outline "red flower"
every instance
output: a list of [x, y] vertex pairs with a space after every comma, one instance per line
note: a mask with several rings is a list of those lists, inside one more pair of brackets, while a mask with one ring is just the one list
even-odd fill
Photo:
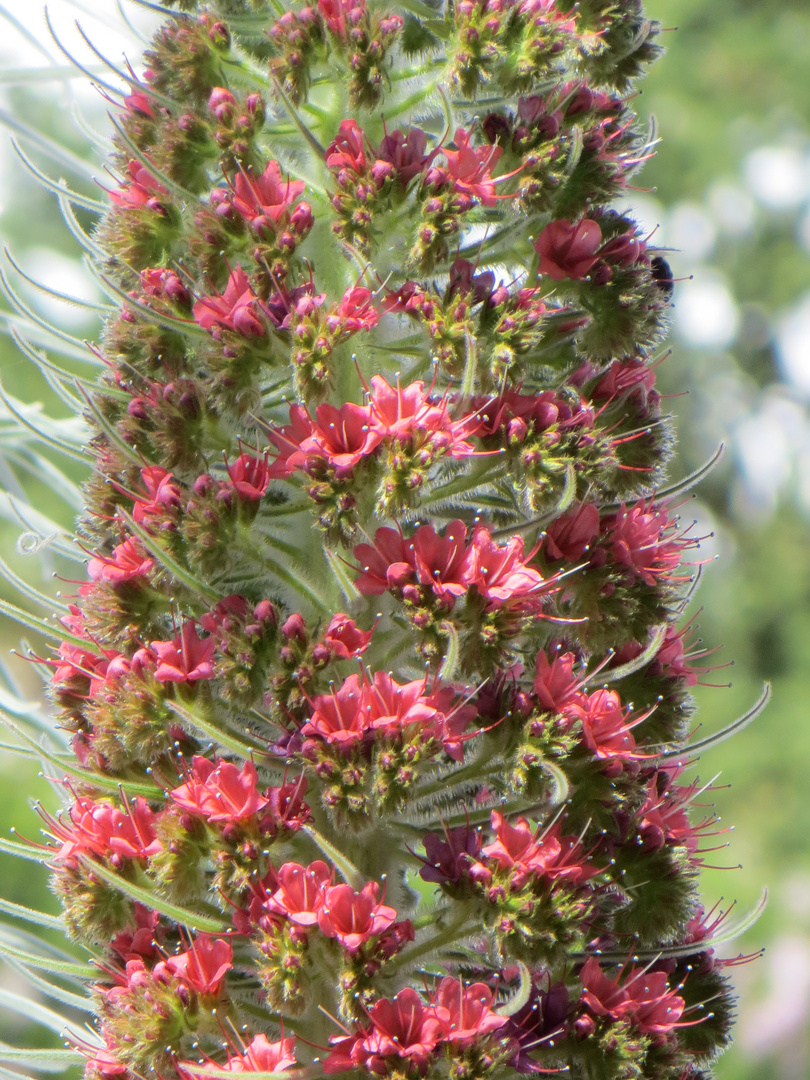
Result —
[[[242, 1055], [231, 1057], [222, 1068], [237, 1072], [281, 1072], [297, 1064], [295, 1053], [295, 1037], [290, 1037], [270, 1043], [264, 1034], [255, 1036]], [[200, 1076], [200, 1072], [195, 1072], [194, 1076]]]
[[358, 894], [347, 884], [334, 885], [325, 889], [322, 904], [318, 912], [318, 924], [321, 931], [329, 937], [336, 938], [344, 948], [353, 956], [368, 939], [379, 935], [396, 921], [396, 910], [378, 902], [377, 897], [380, 888], [376, 882], [369, 882]]
[[212, 762], [202, 756], [195, 756], [192, 765], [192, 777], [187, 783], [175, 789], [171, 793], [173, 799], [179, 806], [212, 822], [222, 822], [230, 824], [247, 819], [257, 814], [268, 805], [268, 799], [258, 794], [257, 786], [258, 780], [256, 769], [252, 762], [246, 761], [240, 770], [232, 763], [225, 761]]
[[563, 558], [571, 562], [581, 559], [599, 535], [600, 525], [599, 509], [594, 504], [583, 503], [557, 518], [546, 531], [544, 546], [545, 553], [548, 558], [554, 560]]
[[[355, 120], [349, 119], [341, 122], [337, 136], [327, 149], [325, 158], [327, 166], [338, 173], [338, 177], [342, 183], [341, 174], [347, 172], [358, 175], [366, 171], [367, 163], [365, 152], [365, 135]], [[342, 8], [338, 0], [321, 0], [319, 5], [328, 3], [342, 18]]]
[[324, 635], [323, 642], [330, 650], [335, 657], [345, 659], [362, 655], [368, 647], [374, 631], [363, 632], [359, 629], [354, 621], [343, 613], [336, 613], [331, 620]]
[[558, 281], [569, 279], [582, 280], [597, 262], [597, 255], [602, 239], [601, 230], [597, 222], [585, 218], [577, 223], [564, 219], [548, 223], [533, 245], [540, 256], [538, 272]]
[[312, 422], [311, 432], [298, 446], [305, 457], [300, 468], [308, 458], [324, 458], [330, 466], [334, 466], [338, 477], [347, 476], [359, 461], [373, 452], [382, 440], [383, 434], [374, 425], [371, 407], [346, 402], [339, 408], [324, 402], [316, 408], [316, 422]]
[[379, 314], [372, 303], [373, 295], [372, 291], [365, 287], [354, 286], [346, 291], [335, 313], [327, 317], [327, 325], [332, 333], [352, 334], [362, 329], [367, 331], [376, 326], [379, 320]]
[[268, 432], [268, 438], [278, 451], [278, 455], [268, 471], [270, 478], [284, 478], [290, 476], [299, 468], [303, 468], [307, 461], [307, 453], [301, 449], [302, 442], [311, 436], [313, 431], [313, 422], [305, 407], [300, 405], [292, 405], [290, 409], [290, 425]]
[[457, 149], [442, 148], [442, 153], [447, 160], [447, 171], [455, 191], [478, 201], [485, 206], [494, 206], [496, 202], [495, 185], [498, 181], [492, 180], [491, 171], [497, 163], [503, 151], [499, 146], [484, 145], [477, 147], [471, 146], [469, 133], [464, 128], [457, 128], [453, 140]]
[[479, 525], [475, 531], [471, 548], [471, 565], [469, 574], [480, 594], [488, 600], [488, 611], [506, 605], [519, 607], [534, 606], [541, 598], [541, 593], [548, 591], [549, 584], [536, 569], [527, 566], [524, 560], [524, 544], [522, 536], [514, 536], [504, 546], [494, 542], [488, 529]]
[[147, 466], [141, 469], [141, 477], [146, 490], [145, 498], [137, 498], [134, 503], [132, 514], [135, 523], [149, 525], [153, 524], [160, 525], [168, 515], [177, 510], [182, 505], [182, 495], [172, 473], [159, 466]]
[[491, 989], [481, 982], [464, 987], [459, 979], [446, 977], [441, 982], [433, 998], [436, 1014], [442, 1025], [442, 1038], [459, 1049], [479, 1043], [488, 1035], [505, 1027], [509, 1022], [507, 1017], [499, 1015], [492, 1010], [493, 993]]
[[[631, 968], [620, 987], [621, 972], [615, 981], [609, 979], [603, 972], [597, 960], [591, 956], [584, 966], [580, 974], [583, 990], [582, 1001], [598, 1016], [605, 1016], [617, 1021], [628, 1020], [640, 1033], [654, 1036], [664, 1036], [676, 1027], [685, 1007], [684, 999], [668, 989], [666, 973]], [[663, 1040], [654, 1038], [654, 1042]]]
[[242, 453], [233, 464], [227, 466], [227, 472], [234, 490], [242, 498], [251, 502], [259, 502], [266, 492], [269, 482], [269, 470], [267, 454], [262, 457]]
[[481, 850], [480, 830], [465, 825], [452, 829], [445, 829], [445, 839], [436, 834], [427, 834], [423, 841], [427, 858], [419, 873], [423, 880], [439, 884], [446, 883], [456, 883], [468, 876], [471, 865], [477, 858]]
[[355, 558], [359, 561], [362, 571], [356, 581], [357, 588], [363, 595], [380, 595], [389, 589], [396, 587], [413, 576], [415, 570], [413, 544], [404, 538], [400, 531], [389, 528], [381, 528], [376, 531], [373, 545], [367, 544], [357, 545], [354, 549]]
[[248, 277], [240, 266], [230, 274], [224, 294], [201, 298], [195, 303], [193, 309], [193, 318], [201, 328], [212, 332], [214, 337], [221, 336], [221, 329], [233, 331], [245, 337], [266, 337], [266, 327], [256, 312], [261, 306], [251, 287]]
[[540, 650], [536, 658], [536, 676], [533, 684], [540, 706], [550, 712], [561, 713], [566, 705], [573, 701], [579, 700], [581, 696], [579, 689], [580, 685], [573, 672], [576, 657], [570, 652], [556, 655], [551, 665], [545, 652]]
[[432, 1007], [426, 1007], [414, 989], [406, 986], [392, 1001], [385, 999], [378, 1000], [369, 1013], [370, 1026], [347, 1038], [336, 1037], [331, 1040], [334, 1048], [322, 1064], [325, 1074], [341, 1072], [361, 1066], [378, 1075], [389, 1075], [396, 1067], [396, 1059], [404, 1060], [423, 1076], [441, 1036], [441, 1024]]
[[453, 421], [450, 416], [446, 397], [437, 403], [431, 403], [420, 380], [404, 388], [390, 386], [382, 376], [374, 376], [371, 381], [372, 387], [371, 404], [377, 423], [386, 436], [408, 444], [414, 449], [424, 447], [431, 457], [443, 454], [458, 458], [475, 454], [475, 446], [464, 440], [470, 435], [475, 434], [482, 424], [477, 411]]
[[647, 585], [654, 586], [660, 577], [667, 574], [679, 564], [683, 547], [693, 543], [673, 536], [673, 522], [669, 517], [667, 507], [647, 508], [646, 500], [641, 500], [628, 511], [623, 503], [618, 513], [603, 519], [601, 529], [607, 547], [614, 561], [624, 566]]
[[363, 738], [371, 725], [365, 700], [364, 685], [358, 675], [354, 674], [348, 677], [338, 691], [332, 690], [330, 694], [317, 696], [313, 703], [313, 714], [300, 730], [303, 736], [317, 736], [328, 743], [334, 743], [344, 754]]
[[241, 171], [237, 173], [234, 182], [234, 195], [231, 202], [235, 210], [257, 231], [272, 227], [278, 224], [305, 189], [305, 182], [300, 180], [283, 179], [278, 161], [270, 160], [261, 176], [257, 177], [251, 172]]
[[215, 939], [207, 934], [199, 934], [189, 950], [181, 954], [167, 958], [165, 965], [176, 978], [200, 995], [215, 997], [219, 996], [223, 986], [226, 973], [232, 968], [233, 953], [230, 943], [224, 938]]
[[57, 839], [63, 842], [54, 859], [74, 865], [76, 859], [87, 855], [112, 856], [111, 861], [117, 866], [124, 859], [145, 860], [160, 852], [163, 846], [156, 836], [154, 827], [155, 815], [144, 798], [139, 796], [123, 811], [105, 802], [95, 802], [86, 796], [79, 796], [69, 811], [70, 827], [57, 820], [47, 818]]
[[193, 623], [187, 620], [183, 625], [179, 636], [167, 642], [161, 641], [151, 641], [150, 649], [158, 656], [158, 663], [153, 676], [160, 682], [188, 683], [214, 678], [213, 657], [217, 641], [212, 637], [200, 639]]
[[105, 581], [115, 585], [121, 584], [146, 575], [154, 565], [154, 560], [144, 555], [138, 542], [132, 537], [114, 547], [110, 557], [98, 556], [92, 558], [88, 564], [88, 576], [93, 581]]
[[427, 137], [425, 132], [418, 128], [409, 128], [405, 134], [399, 129], [385, 135], [377, 152], [377, 160], [372, 167], [372, 175], [379, 185], [391, 173], [397, 176], [404, 187], [416, 176], [426, 170], [438, 151], [426, 153]]
[[414, 565], [419, 583], [429, 586], [438, 599], [446, 606], [451, 607], [457, 597], [465, 594], [471, 580], [470, 561], [466, 545], [466, 524], [460, 520], [454, 520], [446, 527], [444, 536], [439, 536], [432, 525], [425, 525], [417, 529], [410, 543], [412, 548]]
[[164, 196], [168, 194], [166, 190], [155, 178], [148, 169], [138, 161], [129, 161], [127, 168], [127, 174], [130, 182], [118, 190], [108, 192], [113, 203], [122, 208], [135, 208], [144, 206], [152, 210], [163, 211], [163, 206], [158, 196]]
[[581, 720], [584, 742], [595, 753], [598, 758], [603, 760], [614, 759], [618, 762], [639, 756], [635, 753], [636, 743], [627, 721], [628, 712], [623, 708], [618, 694], [614, 691], [600, 689], [590, 695], [582, 697], [574, 710]]
[[264, 907], [268, 912], [280, 914], [298, 926], [307, 927], [314, 926], [318, 921], [319, 913], [323, 904], [325, 893], [332, 880], [333, 872], [323, 861], [317, 860], [305, 867], [291, 862], [283, 864], [276, 874], [278, 887], [265, 903]]

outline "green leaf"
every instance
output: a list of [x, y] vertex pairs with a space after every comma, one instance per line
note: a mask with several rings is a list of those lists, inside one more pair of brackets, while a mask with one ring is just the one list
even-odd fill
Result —
[[655, 629], [651, 636], [649, 643], [639, 655], [621, 666], [607, 670], [598, 670], [583, 680], [583, 685], [588, 685], [597, 680], [602, 684], [607, 684], [615, 682], [635, 673], [649, 664], [657, 654], [666, 635], [667, 629], [667, 624], [663, 624]]
[[329, 567], [338, 584], [345, 598], [350, 605], [360, 598], [361, 594], [348, 574], [345, 564], [339, 555], [335, 552], [329, 549], [325, 549], [325, 553]]
[[763, 691], [760, 697], [753, 707], [731, 724], [720, 731], [697, 742], [689, 744], [683, 748], [666, 752], [660, 756], [662, 760], [677, 758], [687, 758], [697, 752], [702, 752], [715, 746], [725, 741], [751, 724], [764, 710], [770, 701], [772, 685], [766, 681], [763, 685]]
[[447, 636], [447, 647], [439, 671], [439, 678], [443, 683], [452, 681], [456, 673], [460, 656], [460, 645], [459, 636], [454, 624], [448, 621], [443, 623], [441, 629]]
[[[74, 460], [87, 466], [88, 460], [86, 454], [67, 441], [46, 432], [26, 418], [23, 411], [27, 407], [8, 394], [0, 381], [0, 399], [17, 422], [25, 429], [29, 431], [40, 441]], [[64, 427], [64, 423], [52, 420], [41, 413], [43, 419], [54, 428], [60, 425]]]
[[0, 850], [24, 859], [41, 863], [47, 863], [51, 861], [54, 854], [52, 850], [40, 850], [27, 845], [0, 838]]
[[[17, 993], [0, 988], [0, 1006], [25, 1017], [35, 1023], [40, 1024], [61, 1035], [67, 1027], [64, 1016], [48, 1008]], [[98, 976], [97, 970], [94, 975]]]
[[77, 1051], [69, 1049], [20, 1049], [0, 1045], [0, 1061], [11, 1064], [21, 1063], [37, 1066], [44, 1071], [61, 1071], [67, 1067], [82, 1062], [83, 1058]]
[[61, 918], [0, 898], [0, 911], [34, 924], [59, 931], [64, 932], [64, 924]]
[[533, 986], [532, 978], [527, 966], [521, 961], [516, 962], [520, 973], [519, 986], [513, 995], [505, 1002], [493, 1010], [500, 1015], [510, 1017], [514, 1015], [528, 1003]]
[[221, 917], [215, 917], [192, 911], [164, 900], [149, 889], [137, 885], [122, 878], [114, 872], [101, 864], [88, 859], [82, 859], [83, 863], [93, 874], [125, 895], [164, 915], [175, 922], [193, 931], [200, 931], [212, 933], [222, 933], [230, 929], [229, 923]]
[[38, 975], [23, 964], [6, 956], [6, 963], [15, 968], [31, 987], [51, 998], [79, 1011], [94, 1012], [94, 1005], [89, 997], [81, 997], [49, 981]]
[[222, 729], [206, 717], [202, 717], [199, 713], [176, 701], [166, 701], [167, 706], [191, 726], [202, 732], [218, 744], [245, 759], [249, 759], [256, 753], [264, 754], [267, 748], [265, 744], [256, 741], [255, 745], [245, 742], [229, 732]]
[[84, 979], [93, 979], [98, 977], [98, 968], [76, 962], [59, 960], [51, 957], [40, 956], [0, 941], [0, 955], [18, 961], [25, 966], [29, 966], [53, 973]]
[[133, 517], [121, 507], [118, 512], [123, 517], [132, 533], [138, 537], [147, 549], [171, 575], [192, 592], [197, 594], [209, 601], [219, 602], [223, 594], [211, 588], [196, 578], [191, 572], [180, 565], [151, 534], [135, 521]]
[[312, 826], [304, 825], [303, 830], [315, 843], [321, 851], [336, 867], [345, 880], [355, 892], [360, 892], [366, 883], [366, 879], [348, 858], [344, 855]]

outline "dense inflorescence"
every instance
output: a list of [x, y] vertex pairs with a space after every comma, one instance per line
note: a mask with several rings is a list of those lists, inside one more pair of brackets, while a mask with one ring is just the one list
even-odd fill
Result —
[[58, 725], [70, 733], [75, 757], [63, 814], [46, 818], [49, 859], [69, 935], [99, 958], [93, 992], [98, 1038], [81, 1045], [89, 1080], [211, 1077], [223, 1071], [465, 1079], [567, 1071], [576, 1080], [699, 1080], [727, 1041], [733, 1003], [714, 944], [720, 919], [699, 905], [696, 875], [719, 830], [685, 745], [699, 654], [679, 623], [700, 559], [676, 492], [661, 491], [673, 435], [654, 383], [672, 286], [665, 261], [620, 203], [651, 148], [633, 113], [634, 82], [660, 50], [637, 0], [320, 0], [311, 6], [222, 0], [178, 5], [157, 34], [115, 117], [115, 187], [94, 239], [121, 303], [99, 345], [107, 370], [88, 402], [96, 464], [79, 529], [90, 562], [68, 612], [49, 681]]

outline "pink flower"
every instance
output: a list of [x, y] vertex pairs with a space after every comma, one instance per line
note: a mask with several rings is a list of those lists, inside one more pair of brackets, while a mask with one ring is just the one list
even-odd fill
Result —
[[364, 458], [373, 453], [382, 440], [383, 434], [374, 424], [370, 406], [362, 406], [349, 402], [339, 408], [324, 402], [316, 408], [316, 421], [311, 421], [310, 433], [299, 443], [299, 450], [302, 455], [300, 467], [304, 467], [309, 459], [322, 459], [335, 468], [337, 477], [349, 476], [353, 468]]
[[252, 762], [246, 761], [240, 770], [231, 762], [223, 761], [212, 762], [200, 755], [193, 758], [191, 779], [171, 792], [172, 799], [181, 807], [212, 822], [222, 822], [230, 824], [253, 817], [268, 805], [268, 799], [259, 795], [257, 787], [258, 781], [256, 769]]
[[574, 674], [575, 655], [570, 652], [555, 655], [554, 659], [550, 664], [544, 651], [540, 650], [536, 658], [536, 674], [533, 685], [540, 706], [545, 710], [556, 713], [561, 713], [566, 705], [581, 698], [580, 685]]
[[468, 574], [479, 592], [488, 602], [488, 611], [506, 605], [519, 608], [536, 605], [548, 591], [549, 584], [536, 569], [527, 566], [524, 557], [524, 544], [522, 536], [514, 536], [504, 546], [494, 542], [488, 529], [478, 525], [473, 538]]
[[441, 1023], [432, 1007], [426, 1007], [414, 989], [406, 987], [392, 1000], [380, 999], [369, 1012], [369, 1026], [346, 1038], [338, 1036], [330, 1040], [334, 1047], [323, 1063], [323, 1070], [328, 1075], [361, 1066], [380, 1076], [389, 1075], [396, 1067], [396, 1060], [403, 1060], [423, 1076], [441, 1036]]
[[447, 161], [447, 171], [455, 191], [467, 196], [485, 206], [494, 206], [496, 202], [495, 186], [498, 181], [494, 181], [491, 176], [491, 171], [497, 163], [503, 151], [499, 146], [484, 145], [477, 147], [471, 146], [469, 133], [464, 128], [457, 128], [453, 139], [457, 149], [453, 150], [443, 147], [441, 151]]
[[251, 172], [241, 171], [237, 173], [234, 182], [234, 194], [231, 203], [240, 216], [258, 231], [276, 226], [288, 213], [292, 206], [305, 189], [305, 182], [300, 180], [283, 179], [278, 161], [269, 160], [261, 176], [257, 177]]
[[641, 1033], [654, 1036], [653, 1041], [663, 1041], [658, 1036], [664, 1036], [676, 1027], [685, 1007], [684, 999], [668, 989], [666, 973], [631, 968], [620, 987], [621, 971], [616, 980], [609, 979], [602, 970], [596, 958], [590, 957], [579, 974], [583, 989], [582, 1001], [596, 1016], [603, 1016], [618, 1021], [626, 1020]]
[[322, 904], [318, 912], [318, 924], [321, 931], [329, 937], [336, 938], [347, 952], [354, 956], [362, 945], [380, 934], [395, 922], [397, 913], [394, 909], [379, 903], [377, 899], [379, 888], [377, 882], [368, 882], [358, 894], [347, 884], [335, 885], [325, 889]]
[[278, 888], [266, 902], [264, 906], [267, 911], [283, 915], [290, 921], [301, 927], [313, 927], [318, 921], [318, 916], [324, 901], [325, 893], [332, 880], [333, 873], [324, 861], [317, 860], [304, 867], [296, 863], [285, 863], [276, 873]]
[[167, 958], [165, 965], [174, 976], [198, 994], [205, 996], [218, 997], [224, 984], [225, 975], [233, 966], [233, 955], [230, 943], [224, 938], [215, 939], [207, 934], [199, 934], [193, 942], [189, 950], [181, 954]]
[[599, 509], [592, 503], [582, 503], [557, 518], [546, 531], [544, 543], [544, 552], [550, 560], [565, 559], [570, 562], [574, 562], [582, 558], [599, 535], [600, 525]]
[[404, 133], [398, 129], [384, 136], [377, 152], [377, 160], [372, 167], [372, 175], [379, 184], [392, 170], [404, 187], [415, 177], [426, 170], [438, 151], [426, 153], [427, 137], [425, 132], [418, 128], [410, 128]]
[[343, 613], [336, 613], [331, 620], [326, 630], [323, 641], [335, 657], [343, 659], [360, 656], [366, 651], [373, 635], [373, 631], [364, 632], [359, 629], [354, 621]]
[[153, 676], [160, 682], [190, 683], [214, 678], [213, 658], [217, 642], [212, 636], [201, 640], [193, 623], [187, 620], [183, 625], [179, 636], [169, 641], [151, 641], [150, 648], [157, 655], [158, 663]]
[[618, 513], [602, 519], [601, 529], [605, 543], [614, 561], [624, 566], [647, 585], [654, 586], [659, 578], [673, 570], [679, 564], [684, 541], [672, 536], [673, 523], [665, 506], [647, 508], [646, 500], [641, 500], [628, 510], [623, 503]]
[[71, 864], [78, 858], [88, 855], [111, 856], [114, 864], [119, 865], [123, 859], [145, 860], [162, 851], [162, 843], [157, 839], [154, 827], [155, 815], [144, 798], [139, 796], [123, 811], [105, 802], [96, 802], [86, 796], [79, 796], [69, 811], [70, 826], [53, 819], [48, 819], [56, 836], [62, 843], [55, 859]]
[[362, 572], [356, 580], [357, 589], [364, 595], [381, 595], [389, 589], [401, 584], [414, 574], [415, 569], [413, 544], [405, 539], [400, 531], [384, 527], [376, 531], [373, 545], [361, 544], [354, 547], [354, 555], [360, 564]]
[[269, 482], [269, 470], [267, 454], [262, 457], [242, 453], [233, 464], [227, 466], [227, 472], [232, 485], [239, 497], [251, 502], [260, 502], [266, 492]]
[[538, 272], [557, 281], [568, 279], [582, 280], [597, 262], [597, 255], [602, 239], [601, 230], [597, 222], [585, 218], [577, 223], [564, 219], [548, 223], [533, 245], [540, 256]]
[[545, 830], [539, 827], [534, 835], [526, 818], [519, 817], [515, 825], [510, 825], [500, 811], [492, 811], [492, 826], [496, 834], [496, 840], [482, 848], [482, 855], [495, 861], [500, 869], [510, 870], [510, 884], [518, 890], [532, 878], [544, 878], [551, 881], [564, 879], [575, 885], [582, 883], [599, 872], [597, 868], [589, 865], [583, 852], [581, 843], [574, 837], [561, 837], [559, 824]]
[[333, 333], [352, 334], [362, 329], [367, 331], [376, 326], [379, 320], [379, 314], [372, 303], [373, 295], [372, 291], [365, 287], [353, 286], [346, 291], [334, 315], [327, 316], [327, 324]]
[[290, 425], [268, 432], [268, 438], [278, 451], [278, 455], [269, 469], [269, 477], [274, 478], [284, 478], [290, 476], [298, 469], [303, 467], [307, 461], [307, 453], [301, 449], [301, 444], [313, 434], [314, 424], [305, 407], [300, 405], [292, 405], [290, 409]]
[[114, 585], [118, 585], [146, 575], [154, 565], [154, 559], [145, 556], [137, 540], [130, 538], [114, 547], [110, 557], [98, 556], [92, 558], [88, 564], [88, 576], [93, 581], [104, 581]]
[[493, 991], [483, 983], [477, 983], [464, 987], [460, 979], [447, 977], [441, 981], [433, 999], [436, 1015], [442, 1025], [442, 1038], [459, 1049], [478, 1044], [488, 1035], [505, 1027], [509, 1022], [507, 1017], [499, 1015], [492, 1010]]
[[172, 473], [159, 466], [147, 466], [141, 469], [141, 477], [146, 490], [146, 496], [135, 500], [132, 513], [133, 519], [139, 524], [159, 526], [181, 506], [182, 500], [180, 489]]
[[[340, 180], [342, 174], [346, 173], [358, 175], [364, 173], [367, 167], [367, 162], [365, 154], [365, 137], [362, 130], [355, 120], [351, 119], [342, 121], [339, 127], [338, 134], [327, 149], [325, 158], [327, 167], [337, 172]], [[339, 0], [334, 0], [333, 6], [336, 10], [339, 6]], [[329, 0], [321, 0], [324, 4]]]
[[[271, 1043], [262, 1033], [253, 1038], [243, 1054], [231, 1057], [222, 1068], [233, 1072], [281, 1072], [297, 1064], [295, 1053], [295, 1040], [293, 1036]], [[200, 1077], [200, 1072], [195, 1072], [195, 1076]]]
[[334, 688], [329, 695], [318, 695], [314, 700], [312, 717], [301, 728], [302, 736], [315, 737], [334, 744], [345, 753], [362, 739], [371, 726], [371, 722], [365, 700], [364, 685], [357, 674], [349, 676], [337, 692]]
[[266, 337], [266, 328], [256, 311], [261, 309], [258, 299], [253, 292], [247, 275], [240, 266], [230, 274], [224, 294], [201, 298], [195, 303], [193, 309], [193, 318], [202, 329], [212, 332], [216, 338], [223, 329], [233, 331], [245, 337]]
[[133, 208], [144, 207], [148, 209], [163, 212], [163, 207], [159, 196], [165, 196], [169, 193], [155, 178], [148, 169], [138, 161], [129, 161], [127, 168], [129, 183], [118, 190], [109, 192], [110, 197], [114, 204], [122, 208]]
[[623, 709], [619, 696], [615, 691], [600, 689], [590, 695], [581, 697], [575, 710], [581, 720], [584, 743], [601, 759], [629, 760], [637, 756], [635, 752], [636, 743], [627, 721], [627, 711]]
[[435, 596], [447, 607], [452, 607], [456, 597], [464, 595], [473, 577], [470, 566], [471, 562], [466, 545], [466, 524], [460, 520], [454, 520], [447, 525], [444, 537], [438, 535], [432, 525], [425, 525], [417, 529], [411, 541], [414, 568], [420, 583], [430, 587]]

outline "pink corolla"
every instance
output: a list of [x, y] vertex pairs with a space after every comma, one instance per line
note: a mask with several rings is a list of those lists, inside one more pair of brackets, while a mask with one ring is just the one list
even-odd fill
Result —
[[640, 1033], [652, 1036], [654, 1042], [661, 1042], [668, 1033], [678, 1026], [685, 1007], [685, 1000], [669, 989], [666, 972], [631, 968], [623, 977], [621, 972], [614, 981], [606, 976], [596, 958], [590, 957], [579, 974], [583, 989], [582, 1002], [595, 1015], [618, 1021], [627, 1021]]
[[582, 280], [597, 263], [597, 254], [602, 241], [601, 229], [596, 221], [585, 218], [575, 223], [565, 219], [551, 222], [541, 232], [534, 245], [539, 257], [538, 272], [557, 281], [568, 279]]
[[267, 453], [260, 457], [255, 455], [241, 453], [235, 461], [227, 466], [227, 472], [231, 486], [239, 497], [249, 502], [259, 502], [266, 493], [270, 478]]
[[393, 1000], [379, 999], [368, 1013], [368, 1025], [360, 1028], [357, 1033], [346, 1037], [337, 1036], [330, 1039], [333, 1049], [323, 1063], [323, 1070], [328, 1075], [362, 1067], [377, 1075], [388, 1075], [400, 1060], [423, 1076], [442, 1035], [442, 1024], [433, 1007], [426, 1006], [415, 989], [406, 986]]
[[145, 555], [138, 541], [133, 538], [129, 538], [113, 548], [110, 556], [97, 555], [88, 562], [88, 577], [95, 582], [103, 581], [115, 585], [120, 585], [147, 575], [154, 565], [154, 559]]
[[350, 955], [355, 955], [362, 945], [381, 934], [395, 922], [397, 914], [395, 909], [378, 901], [379, 886], [377, 882], [368, 882], [359, 893], [346, 884], [333, 885], [325, 889], [322, 903], [318, 912], [318, 927], [327, 937], [335, 938]]
[[154, 675], [158, 682], [192, 683], [202, 680], [212, 679], [214, 675], [213, 659], [216, 647], [216, 640], [212, 637], [201, 639], [194, 624], [190, 621], [186, 621], [181, 628], [180, 634], [170, 641], [151, 641], [150, 650], [157, 658], [157, 664]]
[[333, 881], [333, 872], [322, 860], [316, 860], [305, 867], [299, 864], [291, 862], [283, 864], [275, 874], [276, 888], [266, 900], [263, 906], [267, 912], [280, 915], [296, 925], [305, 928], [316, 926], [326, 891]]
[[117, 191], [107, 192], [115, 205], [122, 209], [143, 207], [158, 212], [164, 212], [161, 197], [169, 195], [166, 190], [146, 167], [138, 161], [133, 160], [128, 163], [127, 170], [128, 182]]
[[251, 761], [246, 761], [241, 768], [227, 761], [213, 761], [201, 756], [195, 756], [192, 763], [192, 771], [187, 782], [171, 791], [171, 797], [175, 804], [189, 812], [203, 817], [210, 822], [232, 824], [252, 818], [266, 808], [269, 800], [258, 792], [258, 778], [255, 766]]
[[441, 152], [447, 161], [446, 173], [455, 191], [468, 199], [489, 207], [497, 205], [496, 184], [507, 178], [503, 176], [495, 180], [491, 174], [503, 151], [499, 146], [492, 146], [486, 143], [476, 147], [472, 146], [469, 132], [463, 128], [457, 128], [454, 137], [455, 150], [443, 146]]
[[183, 953], [166, 958], [165, 966], [177, 979], [198, 994], [214, 998], [219, 996], [223, 987], [226, 974], [233, 966], [233, 952], [230, 943], [224, 938], [215, 939], [207, 934], [199, 934], [193, 941], [190, 949]]
[[246, 273], [240, 266], [230, 273], [225, 293], [201, 298], [193, 306], [193, 318], [202, 329], [210, 331], [215, 338], [221, 336], [222, 330], [232, 331], [244, 337], [265, 337], [267, 332], [266, 327], [260, 316], [262, 309], [260, 302], [254, 293]]
[[330, 331], [335, 334], [346, 335], [355, 333], [361, 330], [369, 330], [376, 326], [379, 320], [379, 314], [373, 304], [373, 294], [370, 289], [359, 286], [353, 286], [346, 291], [341, 301], [333, 313], [327, 316], [327, 325]]
[[421, 526], [408, 541], [395, 530], [384, 528], [376, 531], [374, 544], [360, 544], [353, 551], [362, 568], [356, 587], [366, 595], [378, 595], [390, 589], [408, 588], [412, 583], [430, 590], [442, 606], [448, 609], [472, 588], [485, 600], [487, 611], [505, 607], [520, 611], [538, 607], [552, 583], [543, 579], [539, 571], [528, 565], [522, 538], [513, 536], [505, 545], [496, 544], [488, 528], [478, 526], [469, 545], [466, 539], [467, 530], [464, 521], [456, 520], [448, 524], [442, 537], [431, 525]]
[[695, 546], [696, 541], [688, 540], [675, 534], [673, 521], [666, 506], [651, 506], [645, 500], [641, 500], [629, 509], [623, 504], [617, 513], [602, 519], [601, 527], [602, 541], [614, 561], [625, 567], [631, 574], [650, 586], [654, 586], [661, 577], [669, 574], [679, 565], [684, 547]]
[[483, 983], [475, 983], [465, 987], [459, 978], [444, 977], [432, 998], [436, 1015], [442, 1026], [442, 1040], [459, 1050], [479, 1043], [489, 1035], [501, 1030], [509, 1023], [508, 1017], [497, 1014], [492, 1008], [494, 997], [492, 989]]
[[248, 171], [237, 172], [234, 180], [232, 197], [228, 200], [235, 211], [257, 231], [272, 229], [288, 216], [291, 209], [306, 187], [305, 182], [282, 177], [281, 169], [278, 161], [270, 160], [259, 177]]
[[519, 817], [514, 825], [509, 823], [501, 812], [492, 810], [492, 826], [496, 838], [481, 849], [482, 857], [495, 863], [499, 869], [509, 871], [510, 885], [519, 890], [529, 881], [544, 878], [548, 881], [564, 880], [573, 885], [578, 885], [598, 873], [597, 869], [590, 865], [579, 841], [574, 837], [561, 837], [559, 824], [547, 829], [538, 828], [534, 833], [525, 817]]
[[425, 132], [418, 128], [409, 128], [405, 133], [399, 129], [385, 135], [377, 151], [377, 159], [372, 167], [372, 175], [377, 183], [381, 184], [388, 176], [393, 175], [405, 186], [415, 177], [427, 169], [438, 151], [426, 152], [427, 137]]
[[139, 796], [122, 810], [104, 801], [96, 801], [86, 796], [79, 796], [69, 810], [69, 823], [43, 815], [61, 846], [55, 857], [56, 862], [72, 865], [83, 856], [93, 855], [110, 858], [114, 865], [120, 865], [122, 860], [145, 860], [163, 850], [155, 831], [156, 816], [144, 798]]
[[336, 172], [341, 183], [346, 183], [353, 173], [356, 176], [365, 172], [367, 168], [367, 160], [365, 150], [365, 137], [362, 130], [354, 119], [341, 121], [336, 137], [327, 149], [325, 157], [327, 167]]

